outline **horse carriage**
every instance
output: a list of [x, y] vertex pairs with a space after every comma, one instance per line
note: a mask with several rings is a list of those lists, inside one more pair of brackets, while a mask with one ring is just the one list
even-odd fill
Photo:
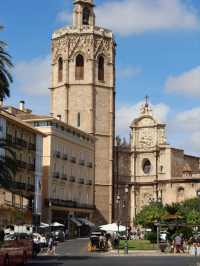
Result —
[[97, 231], [95, 231], [91, 233], [90, 237], [90, 241], [88, 246], [88, 250], [92, 252], [95, 251], [107, 251], [108, 249], [108, 236], [106, 232], [101, 230]]

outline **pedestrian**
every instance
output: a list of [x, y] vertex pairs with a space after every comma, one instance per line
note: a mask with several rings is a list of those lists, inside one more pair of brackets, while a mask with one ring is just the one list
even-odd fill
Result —
[[103, 232], [102, 232], [99, 238], [99, 247], [101, 250], [105, 249], [105, 241], [106, 239]]
[[177, 235], [175, 238], [174, 242], [176, 250], [176, 253], [180, 253], [182, 243], [182, 239], [180, 235]]
[[49, 239], [48, 246], [47, 254], [51, 255], [55, 255], [56, 249], [56, 242], [54, 238], [53, 237], [52, 235]]
[[5, 237], [5, 233], [3, 228], [0, 228], [0, 242], [3, 242]]
[[183, 234], [180, 234], [181, 240], [181, 249], [180, 250], [184, 253], [185, 253], [184, 248], [185, 241], [184, 240]]

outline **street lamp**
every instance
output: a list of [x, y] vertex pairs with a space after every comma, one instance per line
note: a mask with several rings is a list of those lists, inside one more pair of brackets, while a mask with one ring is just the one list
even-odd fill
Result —
[[[127, 227], [128, 221], [128, 213], [127, 215], [126, 230], [126, 239], [124, 249], [125, 254], [128, 254], [128, 225]], [[128, 199], [129, 187], [127, 186], [125, 187], [125, 191], [127, 202], [128, 205]], [[125, 203], [124, 206], [125, 208]]]
[[117, 235], [118, 243], [118, 255], [119, 253], [119, 248], [120, 242], [119, 237], [119, 233], [120, 219], [119, 211], [120, 209], [120, 196], [118, 193], [116, 201], [117, 203], [118, 218], [117, 220], [118, 232], [118, 237]]

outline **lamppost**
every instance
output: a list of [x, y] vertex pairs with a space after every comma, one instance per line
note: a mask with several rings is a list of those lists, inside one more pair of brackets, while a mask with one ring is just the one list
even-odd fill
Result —
[[119, 247], [120, 243], [119, 236], [120, 217], [120, 202], [119, 185], [119, 148], [121, 141], [119, 137], [116, 137], [116, 185], [117, 185], [116, 189], [117, 193], [116, 192], [117, 197], [116, 195], [117, 211], [117, 221], [118, 231], [117, 235], [118, 245], [117, 243], [118, 249], [118, 255], [119, 253]]
[[118, 245], [117, 243], [118, 247], [117, 245], [118, 255], [119, 253], [119, 247], [120, 243], [119, 234], [120, 218], [119, 209], [120, 211], [120, 197], [119, 193], [118, 193], [116, 201], [117, 203], [117, 210], [118, 218], [117, 219], [118, 233], [117, 237], [118, 241]]
[[[128, 214], [127, 212], [126, 223], [126, 239], [124, 249], [125, 254], [128, 254], [128, 225], [127, 227], [128, 221]], [[127, 185], [125, 188], [125, 193], [127, 201], [127, 206], [128, 204], [128, 197], [129, 189]], [[125, 205], [124, 207], [126, 207]]]

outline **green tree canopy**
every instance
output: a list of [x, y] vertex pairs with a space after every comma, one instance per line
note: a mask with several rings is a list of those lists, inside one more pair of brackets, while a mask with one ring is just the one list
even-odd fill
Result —
[[160, 203], [151, 203], [150, 205], [144, 206], [144, 207], [137, 216], [135, 222], [145, 227], [147, 226], [151, 226], [155, 223], [156, 219], [157, 221], [166, 222], [175, 222], [173, 221], [185, 222], [189, 224], [200, 224], [200, 199], [198, 198], [194, 198], [185, 201], [181, 203], [176, 203], [168, 204], [164, 206]]
[[[11, 69], [13, 65], [11, 61], [11, 57], [5, 50], [5, 49], [7, 45], [6, 43], [0, 40], [0, 99], [3, 99], [10, 96], [10, 92], [9, 87], [11, 82], [13, 81], [10, 73], [10, 69]], [[2, 25], [1, 27], [0, 25], [0, 32], [3, 28]]]
[[153, 226], [155, 222], [162, 221], [162, 220], [166, 213], [166, 211], [162, 204], [160, 203], [150, 203], [149, 205], [145, 206], [144, 207], [141, 211], [136, 217], [136, 223], [141, 225], [143, 226], [147, 226], [151, 227]]

